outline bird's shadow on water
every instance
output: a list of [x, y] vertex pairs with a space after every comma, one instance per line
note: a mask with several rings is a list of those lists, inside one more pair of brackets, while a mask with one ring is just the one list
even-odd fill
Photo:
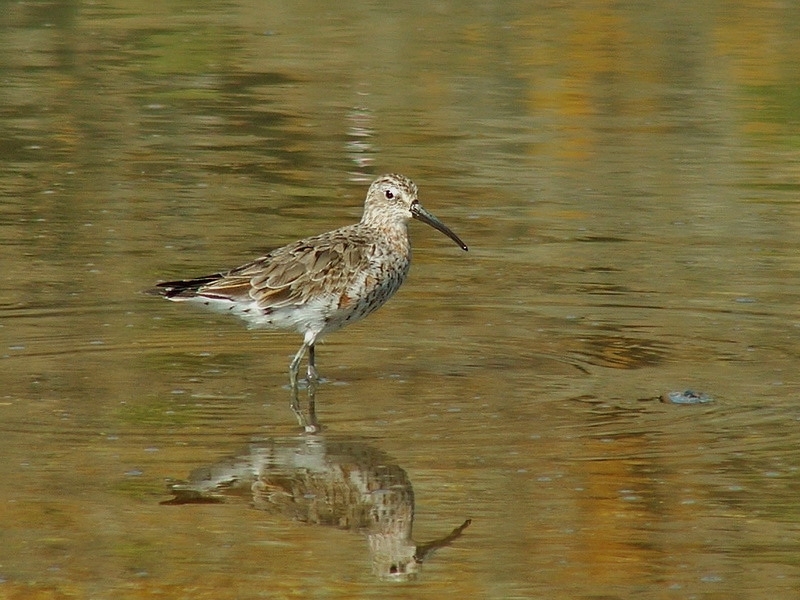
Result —
[[406, 472], [382, 451], [366, 441], [338, 438], [329, 434], [323, 435], [314, 410], [314, 387], [309, 390], [309, 406], [306, 413], [300, 409], [297, 394], [293, 394], [292, 409], [306, 432], [299, 435], [255, 440], [239, 453], [218, 463], [194, 469], [185, 481], [170, 481], [167, 486], [174, 497], [161, 504], [223, 503], [247, 497], [254, 508], [275, 515], [316, 525], [330, 526], [359, 533], [366, 537], [373, 572], [378, 578], [403, 581], [415, 578], [422, 564], [437, 550], [453, 543], [471, 523], [469, 519], [437, 539], [420, 543], [412, 538], [415, 506], [413, 486]]

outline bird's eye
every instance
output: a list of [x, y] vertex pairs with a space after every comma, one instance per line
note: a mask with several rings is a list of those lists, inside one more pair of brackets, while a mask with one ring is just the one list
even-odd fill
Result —
[[387, 189], [385, 192], [385, 197], [390, 200], [394, 198], [394, 194], [392, 190], [391, 189]]

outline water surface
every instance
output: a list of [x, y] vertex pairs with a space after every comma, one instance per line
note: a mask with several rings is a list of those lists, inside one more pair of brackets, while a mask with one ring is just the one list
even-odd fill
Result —
[[[798, 77], [800, 16], [792, 4], [502, 3], [168, 3], [11, 3], [0, 23], [0, 452], [0, 592], [10, 597], [238, 598], [279, 597], [538, 598], [785, 598], [800, 587], [798, 351], [799, 332]], [[370, 530], [290, 512], [259, 510], [257, 495], [169, 507], [168, 483], [242, 459], [252, 447], [288, 448], [305, 457], [307, 446], [290, 411], [286, 369], [301, 340], [295, 334], [254, 332], [232, 319], [141, 295], [156, 280], [196, 275], [239, 264], [273, 247], [358, 220], [368, 181], [389, 170], [415, 179], [424, 204], [471, 245], [467, 254], [432, 229], [411, 223], [415, 254], [410, 278], [392, 302], [366, 321], [330, 336], [317, 352], [324, 383], [315, 396], [323, 430], [303, 473], [366, 473], [363, 457], [395, 474], [373, 490], [402, 489], [403, 503], [386, 503], [406, 519], [413, 494], [413, 541], [439, 540], [470, 517], [473, 524], [419, 565], [414, 579], [376, 573]], [[714, 401], [695, 405], [664, 404], [662, 395], [687, 390], [708, 394]], [[297, 481], [295, 470], [266, 480], [273, 498]], [[357, 459], [342, 459], [341, 447], [358, 448]]]

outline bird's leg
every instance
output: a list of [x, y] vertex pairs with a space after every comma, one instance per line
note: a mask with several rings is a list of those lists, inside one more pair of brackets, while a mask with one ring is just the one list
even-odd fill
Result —
[[297, 377], [300, 363], [306, 351], [310, 345], [304, 342], [294, 357], [290, 364], [289, 371], [291, 387], [295, 396], [297, 391]]
[[297, 374], [298, 366], [304, 352], [305, 345], [302, 345], [300, 349], [290, 364], [289, 370], [291, 393], [291, 399], [290, 406], [301, 427], [304, 427], [305, 418], [299, 404], [297, 382]]
[[307, 371], [308, 383], [307, 389], [308, 399], [308, 420], [304, 425], [305, 432], [310, 433], [316, 433], [321, 431], [321, 425], [318, 423], [315, 410], [315, 397], [317, 385], [319, 377], [315, 367], [315, 344], [310, 344], [308, 350], [309, 354]]
[[[313, 363], [314, 359], [314, 348], [313, 344], [303, 343], [290, 364], [289, 372], [291, 387], [291, 408], [297, 419], [299, 424], [306, 433], [316, 433], [320, 431], [321, 427], [318, 422], [316, 417], [315, 408], [316, 370]], [[308, 409], [309, 416], [308, 420], [299, 404], [297, 378], [299, 366], [307, 349], [309, 352], [309, 362], [308, 373], [309, 377], [308, 394]]]
[[319, 376], [315, 366], [315, 345], [311, 344], [308, 348], [309, 357], [308, 359], [307, 376], [309, 384], [313, 381], [315, 382], [319, 380]]

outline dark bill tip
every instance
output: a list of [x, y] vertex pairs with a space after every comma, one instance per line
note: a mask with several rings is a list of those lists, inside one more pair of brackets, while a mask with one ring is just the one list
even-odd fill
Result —
[[450, 229], [431, 213], [425, 210], [418, 202], [414, 202], [411, 207], [412, 216], [417, 219], [427, 224], [445, 234], [465, 251], [468, 251], [468, 246]]

